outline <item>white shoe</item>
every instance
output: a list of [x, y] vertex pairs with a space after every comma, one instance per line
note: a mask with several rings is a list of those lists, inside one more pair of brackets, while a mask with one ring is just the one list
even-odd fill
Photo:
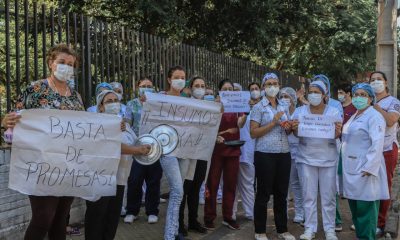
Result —
[[166, 203], [168, 201], [166, 199], [162, 198], [160, 198], [160, 203]]
[[149, 224], [153, 224], [158, 222], [158, 216], [154, 215], [149, 215], [148, 218], [148, 222]]
[[122, 207], [121, 210], [120, 216], [125, 216], [126, 215], [126, 211], [125, 207]]
[[284, 233], [278, 234], [278, 239], [291, 240], [296, 240], [294, 236], [288, 232], [286, 232]]
[[328, 231], [330, 232], [325, 232], [325, 236], [326, 240], [338, 240], [337, 236], [336, 235], [335, 231]]
[[202, 205], [206, 204], [205, 203], [205, 199], [204, 198], [200, 198], [199, 200], [199, 204]]
[[357, 230], [355, 228], [355, 225], [353, 223], [350, 227], [351, 230], [353, 231]]
[[132, 222], [138, 219], [138, 217], [133, 215], [126, 215], [124, 219], [124, 222], [127, 223], [131, 224]]
[[257, 234], [256, 232], [255, 236], [255, 240], [268, 240], [267, 236], [265, 235], [267, 234]]
[[302, 240], [311, 240], [315, 238], [315, 233], [307, 229], [300, 237], [299, 239]]

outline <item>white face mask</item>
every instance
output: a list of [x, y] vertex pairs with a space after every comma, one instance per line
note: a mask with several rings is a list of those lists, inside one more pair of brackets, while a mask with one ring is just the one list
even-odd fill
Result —
[[193, 88], [192, 93], [193, 97], [197, 99], [203, 99], [203, 98], [205, 94], [205, 89], [203, 88]]
[[310, 94], [308, 94], [308, 101], [309, 101], [311, 105], [316, 106], [317, 106], [321, 103], [322, 99], [322, 94], [312, 93]]
[[343, 94], [339, 95], [338, 94], [338, 99], [341, 103], [345, 102], [345, 95], [341, 95]]
[[287, 98], [281, 98], [283, 99], [279, 99], [287, 105], [287, 106], [291, 106], [291, 99]]
[[279, 87], [274, 86], [270, 86], [270, 87], [265, 88], [265, 92], [267, 96], [271, 97], [275, 97], [279, 92], [280, 88], [279, 90]]
[[113, 103], [109, 103], [104, 105], [105, 111], [105, 113], [110, 114], [116, 115], [120, 113], [121, 105], [119, 102], [115, 102]]
[[172, 80], [171, 81], [171, 87], [175, 89], [176, 90], [180, 91], [184, 88], [186, 83], [184, 79], [174, 79]]
[[251, 97], [252, 99], [256, 99], [260, 98], [261, 94], [260, 90], [255, 90], [251, 91]]
[[376, 80], [370, 83], [370, 84], [375, 93], [380, 93], [384, 91], [385, 90], [385, 86], [384, 81], [380, 80]]
[[57, 64], [56, 71], [54, 72], [54, 76], [60, 81], [66, 82], [68, 80], [73, 78], [74, 74], [74, 68], [68, 65], [64, 64]]

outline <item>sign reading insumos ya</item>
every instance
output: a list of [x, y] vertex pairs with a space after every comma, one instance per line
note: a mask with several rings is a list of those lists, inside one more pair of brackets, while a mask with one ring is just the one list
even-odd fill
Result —
[[121, 141], [120, 118], [114, 115], [82, 112], [79, 111], [33, 109], [21, 111], [21, 121], [14, 127], [10, 166], [9, 187], [24, 194], [42, 196], [75, 196], [90, 200], [95, 200], [102, 196], [111, 196], [116, 194], [116, 175], [121, 154]]
[[[222, 114], [220, 103], [181, 97], [171, 96], [160, 94], [150, 93], [146, 93], [146, 101], [143, 106], [142, 112], [142, 116], [140, 124], [140, 135], [150, 133], [154, 129], [162, 125], [167, 125], [167, 129], [172, 129], [176, 130], [177, 136], [177, 144], [174, 143], [175, 148], [168, 155], [180, 158], [203, 160], [210, 161], [217, 136]], [[165, 136], [166, 141], [161, 144], [170, 144], [168, 141], [168, 136]]]

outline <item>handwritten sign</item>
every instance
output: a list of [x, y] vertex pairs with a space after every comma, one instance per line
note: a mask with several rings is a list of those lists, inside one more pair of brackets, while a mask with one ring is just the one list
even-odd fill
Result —
[[250, 107], [249, 103], [250, 97], [250, 92], [248, 91], [223, 91], [218, 93], [221, 99], [221, 101], [224, 107], [224, 112], [250, 112]]
[[310, 115], [305, 115], [300, 118], [299, 121], [298, 132], [298, 136], [303, 137], [321, 138], [330, 139], [334, 139], [335, 137], [335, 122], [339, 120], [330, 116], [326, 116], [313, 114], [308, 114]]
[[116, 175], [121, 154], [121, 143], [120, 118], [114, 115], [62, 110], [33, 109], [21, 111], [22, 118], [15, 128], [13, 134], [13, 140], [10, 165], [9, 182], [9, 188], [16, 190], [24, 194], [42, 196], [74, 196], [92, 200], [97, 199], [101, 196], [111, 196], [116, 194]]
[[146, 101], [143, 106], [142, 112], [142, 116], [140, 124], [140, 135], [148, 133], [156, 127], [162, 124], [166, 124], [175, 129], [178, 134], [178, 144], [174, 151], [167, 155], [183, 158], [203, 160], [210, 160], [216, 140], [221, 118], [221, 104], [214, 102], [193, 99], [152, 93], [146, 93]]

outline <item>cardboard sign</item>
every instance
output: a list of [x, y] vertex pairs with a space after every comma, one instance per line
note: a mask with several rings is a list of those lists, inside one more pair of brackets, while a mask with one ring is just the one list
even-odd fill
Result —
[[318, 115], [314, 114], [308, 114], [310, 115], [306, 115], [302, 116], [299, 120], [298, 133], [299, 138], [300, 137], [323, 138], [328, 139], [334, 139], [335, 137], [335, 121], [337, 121], [337, 119], [335, 119], [329, 116]]

